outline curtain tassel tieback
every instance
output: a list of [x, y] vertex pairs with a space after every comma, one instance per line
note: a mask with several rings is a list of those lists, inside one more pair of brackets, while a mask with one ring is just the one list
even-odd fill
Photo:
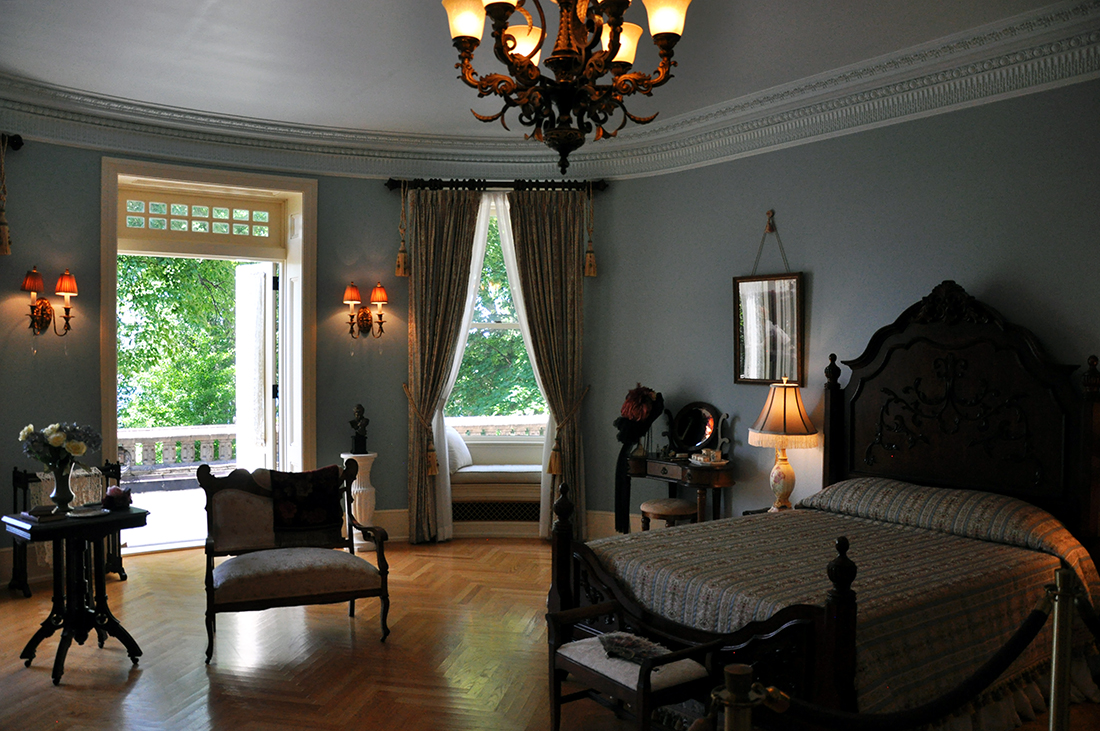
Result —
[[401, 185], [402, 208], [399, 228], [400, 238], [400, 248], [397, 257], [395, 272], [395, 276], [400, 277], [409, 277], [408, 256], [405, 240], [406, 234], [406, 201], [408, 190], [408, 184], [404, 180]]
[[581, 405], [591, 386], [586, 386], [578, 399], [575, 400], [567, 416], [558, 424], [553, 447], [548, 461], [547, 474], [554, 475], [559, 475], [563, 474], [562, 453], [560, 442], [562, 431], [574, 418], [578, 412]]
[[439, 474], [438, 459], [434, 443], [433, 429], [430, 420], [426, 418], [417, 404], [406, 382], [403, 389], [413, 410], [418, 420], [427, 432], [427, 452], [426, 457], [428, 472], [428, 476], [434, 476]]
[[584, 263], [584, 277], [597, 277], [597, 270], [595, 254], [593, 246], [594, 210], [592, 195], [592, 186], [589, 182], [588, 191], [588, 204], [586, 221], [588, 240]]

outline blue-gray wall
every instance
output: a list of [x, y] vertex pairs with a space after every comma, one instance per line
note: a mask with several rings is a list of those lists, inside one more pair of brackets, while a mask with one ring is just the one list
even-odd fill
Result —
[[[802, 394], [812, 417], [820, 424], [822, 375], [830, 351], [845, 359], [860, 354], [870, 335], [945, 279], [953, 279], [1008, 318], [1036, 331], [1050, 353], [1063, 362], [1082, 364], [1100, 345], [1100, 83], [1092, 82], [681, 173], [616, 183], [598, 199], [596, 242], [601, 276], [586, 286], [585, 378], [593, 386], [585, 412], [589, 508], [612, 510], [611, 476], [618, 446], [612, 424], [627, 390], [639, 382], [662, 392], [673, 409], [695, 399], [709, 401], [731, 414], [738, 484], [727, 512], [767, 506], [772, 501], [766, 482], [774, 451], [746, 445], [747, 431], [764, 403], [766, 387], [733, 383], [732, 277], [750, 274], [769, 208], [773, 208], [791, 268], [807, 275], [808, 383]], [[789, 451], [797, 475], [796, 498], [820, 487], [821, 450]], [[759, 273], [784, 271], [774, 238], [769, 236]], [[664, 494], [660, 483], [635, 480], [632, 503]]]
[[[763, 403], [765, 388], [733, 383], [732, 278], [750, 273], [768, 209], [773, 208], [792, 268], [806, 273], [809, 383], [803, 397], [819, 422], [821, 373], [831, 351], [846, 359], [858, 355], [870, 334], [945, 279], [953, 279], [1008, 317], [1037, 331], [1054, 357], [1074, 364], [1099, 351], [1100, 193], [1100, 82], [1091, 82], [695, 170], [645, 179], [616, 181], [597, 200], [595, 241], [601, 276], [586, 282], [585, 381], [593, 386], [584, 409], [589, 508], [611, 511], [613, 465], [618, 446], [612, 424], [627, 390], [638, 382], [660, 390], [673, 408], [692, 400], [708, 400], [731, 414], [738, 484], [726, 513], [770, 504], [766, 481], [773, 454], [745, 444], [746, 431]], [[20, 453], [16, 435], [23, 424], [64, 420], [100, 424], [98, 363], [100, 159], [106, 153], [29, 141], [21, 151], [7, 153], [8, 215], [14, 236], [13, 256], [0, 258], [0, 369], [0, 469], [34, 466]], [[407, 282], [393, 276], [400, 202], [380, 181], [320, 176], [319, 180], [317, 462], [329, 463], [349, 447], [347, 421], [354, 403], [362, 402], [371, 421], [367, 447], [380, 453], [372, 474], [380, 509], [404, 508], [407, 410], [401, 384], [407, 379]], [[63, 340], [50, 335], [32, 340], [26, 326], [27, 296], [17, 289], [25, 271], [36, 263], [50, 286], [65, 266], [79, 277], [73, 332]], [[385, 337], [353, 343], [346, 335], [346, 307], [339, 302], [348, 278], [365, 290], [381, 279], [391, 296]], [[790, 454], [798, 475], [796, 498], [818, 487], [821, 453], [804, 449]], [[770, 274], [783, 268], [771, 236], [760, 269]], [[634, 502], [663, 493], [659, 484], [636, 480]], [[10, 481], [0, 477], [0, 507], [11, 504]]]

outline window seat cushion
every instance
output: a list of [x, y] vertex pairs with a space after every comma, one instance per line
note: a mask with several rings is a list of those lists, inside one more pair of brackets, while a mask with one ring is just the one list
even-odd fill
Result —
[[265, 550], [244, 554], [225, 560], [215, 567], [213, 573], [215, 604], [225, 604], [246, 601], [306, 597], [376, 588], [381, 587], [381, 577], [377, 568], [366, 560], [344, 551], [322, 548], [297, 547]]
[[502, 465], [480, 464], [474, 464], [462, 468], [455, 472], [451, 477], [452, 484], [518, 483], [531, 484], [537, 484], [541, 482], [542, 468], [540, 464], [506, 464]]

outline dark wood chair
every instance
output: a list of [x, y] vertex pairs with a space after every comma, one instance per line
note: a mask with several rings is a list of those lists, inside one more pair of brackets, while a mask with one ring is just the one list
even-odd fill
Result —
[[[342, 470], [338, 465], [303, 473], [237, 469], [221, 479], [212, 475], [209, 465], [202, 464], [197, 471], [198, 483], [206, 491], [208, 527], [205, 582], [207, 599], [206, 622], [208, 637], [206, 663], [212, 658], [217, 613], [263, 610], [276, 607], [349, 602], [349, 616], [355, 616], [355, 599], [375, 596], [381, 600], [382, 641], [389, 635], [387, 620], [389, 605], [387, 563], [383, 547], [388, 537], [384, 528], [363, 526], [353, 518], [351, 487], [359, 470], [355, 459], [347, 459]], [[376, 566], [355, 554], [354, 530], [374, 545]]]
[[[21, 591], [26, 598], [32, 595], [28, 579], [28, 543], [16, 539], [13, 543], [12, 562], [12, 576], [8, 586], [10, 590]], [[39, 483], [40, 479], [36, 473], [17, 468], [13, 469], [13, 513], [20, 513], [34, 507], [31, 503], [31, 486]], [[106, 572], [116, 573], [123, 582], [127, 579], [122, 560], [120, 531], [108, 535], [104, 542]], [[103, 487], [101, 498], [111, 484], [118, 485], [121, 480], [121, 463], [105, 461], [100, 470], [103, 476]]]
[[679, 520], [687, 520], [692, 523], [697, 522], [697, 506], [695, 502], [679, 498], [659, 498], [643, 502], [640, 507], [641, 516], [641, 527], [643, 531], [649, 531], [651, 519], [665, 520], [666, 527], [671, 527]]
[[[721, 684], [720, 668], [715, 668], [715, 653], [724, 645], [721, 639], [703, 644], [691, 644], [659, 631], [627, 613], [618, 602], [611, 601], [589, 606], [547, 614], [550, 673], [551, 730], [560, 731], [561, 705], [577, 700], [591, 699], [615, 711], [616, 715], [633, 716], [640, 731], [647, 731], [653, 724], [651, 717], [655, 708], [695, 698], [705, 702], [714, 687]], [[593, 634], [592, 625], [616, 632], [628, 648], [648, 642], [658, 642], [666, 652], [634, 661], [621, 657], [632, 653], [627, 648], [611, 656], [600, 639], [601, 633]], [[585, 687], [578, 691], [563, 695], [562, 686], [566, 678]]]

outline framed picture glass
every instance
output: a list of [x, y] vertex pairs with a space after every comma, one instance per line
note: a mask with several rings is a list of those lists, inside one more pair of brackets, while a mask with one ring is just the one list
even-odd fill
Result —
[[803, 329], [802, 273], [734, 278], [735, 352], [735, 382], [768, 384], [782, 381], [783, 377], [800, 385], [805, 385]]

